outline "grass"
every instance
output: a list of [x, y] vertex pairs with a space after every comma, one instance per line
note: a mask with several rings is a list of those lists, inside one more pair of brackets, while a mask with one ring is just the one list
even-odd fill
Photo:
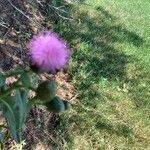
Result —
[[150, 148], [150, 121], [149, 110], [150, 106], [149, 102], [150, 92], [150, 57], [149, 46], [150, 34], [149, 30], [150, 16], [149, 11], [150, 3], [148, 0], [140, 1], [141, 0], [135, 1], [129, 0], [125, 1], [121, 0], [114, 0], [110, 1], [104, 0], [95, 0], [91, 1], [86, 0], [81, 4], [77, 4], [66, 6], [69, 12], [69, 15], [76, 19], [70, 21], [61, 19], [57, 23], [55, 21], [54, 30], [60, 33], [65, 39], [71, 43], [72, 51], [72, 61], [69, 72], [72, 82], [76, 86], [76, 91], [79, 95], [71, 110], [60, 116], [60, 123], [57, 127], [59, 137], [63, 139], [64, 149], [81, 150], [99, 150], [103, 149], [122, 150], [128, 149], [145, 150]]
[[[61, 34], [70, 44], [72, 52], [72, 58], [69, 70], [68, 71], [72, 83], [75, 87], [78, 96], [73, 105], [71, 110], [61, 114], [57, 121], [56, 131], [57, 131], [56, 142], [54, 142], [50, 139], [44, 139], [45, 144], [56, 149], [61, 149], [62, 144], [64, 150], [145, 150], [149, 150], [150, 146], [149, 142], [150, 140], [150, 104], [149, 100], [150, 94], [150, 42], [150, 32], [149, 28], [150, 20], [150, 14], [149, 12], [150, 4], [149, 0], [125, 0], [82, 0], [82, 3], [77, 3], [65, 5], [65, 9], [68, 13], [57, 10], [51, 6], [62, 6], [61, 1], [57, 1], [51, 1], [44, 4], [37, 9], [41, 12], [45, 19], [44, 23], [42, 25], [55, 31]], [[74, 18], [69, 20], [63, 18], [54, 12], [58, 12], [68, 18]], [[43, 132], [42, 137], [47, 137], [44, 135], [43, 128], [38, 130]], [[50, 120], [51, 124], [54, 122]], [[52, 127], [50, 130], [54, 130]], [[57, 140], [59, 144], [57, 145]]]

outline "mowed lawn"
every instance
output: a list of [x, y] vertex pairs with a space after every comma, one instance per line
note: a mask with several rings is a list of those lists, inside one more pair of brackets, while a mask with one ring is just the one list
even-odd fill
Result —
[[67, 6], [69, 14], [68, 16], [72, 16], [73, 20], [60, 20], [54, 27], [54, 31], [58, 32], [70, 43], [72, 51], [72, 58], [70, 67], [68, 71], [72, 82], [76, 89], [77, 97], [73, 102], [72, 109], [60, 115], [60, 123], [57, 127], [58, 138], [63, 140], [65, 150], [146, 150], [150, 150], [150, 0], [86, 0], [79, 4], [74, 4]]

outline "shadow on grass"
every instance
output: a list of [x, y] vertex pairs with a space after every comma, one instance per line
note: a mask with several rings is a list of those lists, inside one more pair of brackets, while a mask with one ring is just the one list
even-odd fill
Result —
[[[100, 100], [102, 101], [103, 97], [101, 93], [95, 88], [93, 88], [93, 85], [99, 83], [102, 79], [106, 79], [113, 82], [117, 81], [124, 82], [129, 80], [126, 73], [126, 65], [132, 62], [133, 58], [123, 52], [121, 45], [123, 43], [137, 47], [143, 46], [144, 41], [139, 35], [134, 32], [128, 30], [121, 24], [117, 22], [117, 19], [102, 7], [97, 7], [93, 14], [87, 11], [83, 11], [79, 13], [75, 12], [74, 17], [75, 19], [70, 21], [64, 20], [58, 18], [54, 25], [53, 30], [60, 33], [67, 41], [71, 43], [73, 51], [72, 57], [73, 61], [71, 68], [69, 71], [71, 78], [75, 81], [77, 90], [80, 94], [79, 99], [82, 104], [89, 109], [96, 109], [98, 103], [101, 103]], [[131, 129], [127, 126], [119, 124], [114, 127], [113, 125], [97, 120], [96, 129], [105, 130], [109, 133], [124, 137], [130, 139], [130, 136], [132, 133]], [[80, 116], [73, 116], [71, 120], [77, 124], [78, 128], [80, 125], [82, 131], [83, 131], [81, 126], [87, 123], [83, 118], [78, 119]], [[82, 109], [78, 108], [79, 113], [76, 114], [82, 113]], [[92, 116], [85, 115], [90, 119]], [[66, 125], [66, 131], [68, 130]], [[70, 9], [70, 5], [68, 8]], [[93, 121], [93, 125], [95, 124]]]
[[[47, 3], [40, 9], [42, 14], [45, 16], [45, 22], [47, 22], [50, 18], [54, 21], [53, 30], [60, 33], [67, 41], [73, 45], [74, 49], [72, 56], [73, 57], [73, 61], [77, 63], [76, 67], [71, 68], [71, 76], [79, 75], [82, 68], [87, 74], [91, 73], [85, 81], [87, 85], [91, 81], [99, 81], [102, 77], [111, 80], [117, 80], [115, 79], [123, 80], [127, 80], [126, 74], [125, 67], [127, 63], [131, 62], [130, 56], [127, 55], [122, 52], [122, 48], [119, 43], [124, 43], [131, 44], [137, 47], [141, 46], [145, 42], [140, 36], [133, 32], [128, 30], [121, 24], [117, 23], [117, 19], [102, 7], [96, 7], [96, 15], [89, 15], [87, 11], [80, 13], [74, 13], [74, 20], [63, 19], [56, 13], [62, 14], [61, 15], [66, 17], [71, 18], [72, 13], [68, 11], [76, 11], [72, 6], [67, 3], [56, 1], [55, 7], [63, 6], [68, 9], [67, 13], [63, 13], [58, 11], [51, 7], [52, 2]], [[84, 42], [83, 49], [82, 51], [80, 45]], [[80, 85], [82, 86], [82, 81]]]
[[[124, 82], [129, 80], [126, 73], [126, 64], [132, 63], [133, 59], [128, 55], [125, 54], [122, 50], [121, 43], [125, 43], [129, 45], [131, 44], [136, 47], [140, 47], [144, 44], [144, 40], [140, 36], [133, 32], [128, 30], [122, 25], [117, 22], [117, 19], [108, 12], [102, 7], [98, 7], [95, 15], [89, 15], [88, 12], [83, 12], [79, 14], [75, 14], [76, 20], [72, 21], [60, 21], [54, 26], [54, 30], [58, 32], [68, 41], [73, 45], [73, 56], [72, 54], [74, 64], [70, 70], [70, 74], [71, 78], [77, 80], [77, 90], [80, 91], [80, 99], [86, 99], [84, 102], [87, 106], [92, 105], [93, 102], [90, 102], [89, 99], [95, 99], [99, 95], [98, 91], [91, 88], [92, 85], [99, 82], [102, 78], [111, 81], [117, 81]], [[95, 103], [99, 103], [97, 100]]]
[[[87, 63], [85, 68], [84, 69], [87, 73], [91, 73], [90, 78], [89, 76], [87, 80], [91, 81], [91, 79], [98, 80], [102, 77], [107, 78], [111, 80], [122, 79], [126, 79], [125, 65], [129, 62], [131, 61], [130, 56], [125, 55], [122, 51], [122, 47], [118, 44], [126, 42], [128, 44], [132, 44], [137, 47], [141, 46], [144, 42], [142, 38], [140, 37], [135, 33], [127, 30], [127, 29], [120, 25], [116, 25], [117, 22], [115, 21], [114, 17], [103, 9], [98, 8], [98, 11], [100, 15], [99, 17], [92, 17], [87, 14], [89, 13], [83, 13], [78, 15], [77, 17], [80, 21], [79, 23], [75, 23], [73, 22], [69, 23], [67, 22], [65, 27], [62, 25], [60, 25], [59, 30], [56, 26], [56, 31], [60, 32], [65, 38], [68, 42], [69, 40], [73, 45], [76, 41], [79, 46], [79, 47], [75, 47], [75, 49], [73, 52], [73, 57], [74, 61], [78, 62], [78, 65], [73, 70], [73, 76], [77, 71], [81, 65]], [[81, 51], [80, 49], [80, 43], [83, 43], [81, 42], [86, 43], [90, 46], [88, 47], [87, 48], [86, 53]]]

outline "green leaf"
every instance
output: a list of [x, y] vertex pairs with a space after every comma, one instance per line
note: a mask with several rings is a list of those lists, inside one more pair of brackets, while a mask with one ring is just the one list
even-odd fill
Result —
[[8, 123], [11, 133], [12, 136], [17, 143], [20, 143], [21, 141], [22, 136], [22, 132], [25, 120], [27, 113], [27, 95], [26, 91], [21, 90], [17, 90], [15, 96], [12, 96], [8, 98], [5, 100], [0, 100], [0, 110], [2, 110], [8, 122]]
[[16, 128], [15, 116], [13, 111], [11, 107], [8, 103], [3, 100], [0, 100], [0, 109], [4, 111], [3, 112], [8, 121], [8, 123], [10, 127], [11, 133], [16, 142], [20, 142], [20, 140], [18, 136], [18, 134]]
[[45, 104], [45, 105], [49, 111], [54, 112], [62, 112], [68, 109], [70, 106], [69, 102], [63, 100], [58, 97], [55, 97], [53, 100], [48, 103]]
[[25, 72], [22, 74], [21, 73], [21, 78], [22, 84], [26, 87], [30, 87], [31, 85], [31, 83], [29, 75]]
[[0, 148], [3, 149], [4, 149], [4, 145], [3, 142], [4, 144], [5, 134], [3, 132], [0, 132]]
[[39, 85], [37, 89], [37, 99], [38, 97], [41, 101], [39, 102], [44, 103], [50, 102], [54, 97], [55, 97], [57, 88], [56, 82], [53, 80], [49, 81], [45, 81], [40, 84]]
[[24, 72], [24, 70], [20, 67], [15, 67], [17, 68], [13, 69], [6, 73], [7, 78], [8, 77], [11, 76], [15, 76], [21, 74], [25, 73]]
[[4, 141], [5, 135], [3, 132], [0, 132], [0, 142], [2, 143]]
[[6, 78], [1, 72], [0, 75], [0, 88], [4, 86], [5, 86], [5, 82]]
[[17, 89], [16, 94], [14, 97], [10, 98], [15, 101], [15, 105], [13, 105], [13, 108], [16, 119], [17, 124], [17, 128], [20, 130], [22, 130], [22, 126], [23, 127], [26, 116], [27, 108], [27, 93], [25, 91], [21, 90], [20, 91], [18, 90]]

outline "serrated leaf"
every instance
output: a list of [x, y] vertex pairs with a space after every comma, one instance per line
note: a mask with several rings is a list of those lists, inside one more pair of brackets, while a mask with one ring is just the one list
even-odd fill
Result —
[[5, 100], [0, 100], [0, 108], [3, 112], [5, 116], [7, 119], [8, 123], [11, 133], [12, 136], [17, 143], [19, 143], [21, 142], [22, 132], [25, 120], [27, 113], [27, 93], [25, 91], [21, 90], [17, 90], [15, 96], [10, 97]]
[[22, 84], [26, 87], [30, 87], [31, 85], [31, 83], [29, 75], [25, 72], [26, 73], [21, 74], [21, 78]]
[[16, 121], [14, 113], [11, 107], [8, 103], [3, 100], [0, 100], [0, 108], [3, 112], [8, 121], [8, 123], [10, 127], [11, 133], [16, 142], [20, 142], [20, 140], [18, 136], [18, 134], [16, 128]]
[[23, 125], [25, 120], [27, 108], [27, 93], [25, 91], [21, 90], [20, 91], [16, 91], [16, 95], [13, 97], [12, 98], [13, 101], [15, 101], [15, 105], [13, 105], [13, 108], [16, 119], [17, 124], [17, 128], [20, 130], [22, 130]]

